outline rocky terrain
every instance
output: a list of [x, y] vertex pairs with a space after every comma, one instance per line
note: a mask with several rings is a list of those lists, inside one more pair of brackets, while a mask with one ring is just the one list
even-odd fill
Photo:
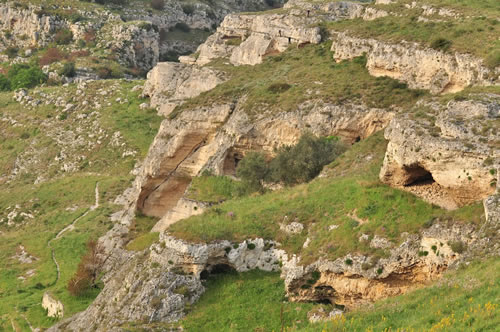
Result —
[[[103, 10], [86, 25], [34, 12], [35, 7], [19, 8], [4, 4], [2, 12], [11, 22], [12, 40], [26, 50], [34, 43], [47, 46], [60, 28], [73, 30], [73, 38], [96, 28], [95, 54], [111, 48], [120, 66], [149, 70], [146, 81], [98, 80], [99, 76], [71, 80], [61, 88], [41, 87], [4, 94], [6, 111], [1, 113], [1, 124], [13, 132], [2, 137], [4, 146], [17, 134], [27, 142], [2, 159], [0, 185], [6, 189], [35, 186], [29, 194], [19, 190], [13, 198], [2, 197], [1, 236], [7, 237], [12, 259], [24, 263], [18, 281], [32, 283], [33, 300], [0, 319], [3, 326], [37, 326], [53, 331], [108, 331], [180, 329], [194, 322], [210, 281], [220, 275], [257, 270], [280, 273], [286, 303], [315, 303], [304, 319], [288, 322], [305, 329], [321, 329], [320, 322], [346, 327], [347, 319], [391, 296], [412, 296], [413, 291], [439, 282], [454, 270], [500, 254], [499, 227], [500, 116], [499, 63], [490, 59], [497, 49], [466, 52], [459, 39], [429, 45], [420, 41], [418, 34], [407, 40], [392, 39], [377, 30], [367, 38], [362, 29], [370, 24], [400, 19], [405, 12], [415, 16], [416, 27], [461, 19], [475, 19], [471, 8], [428, 2], [422, 4], [406, 1], [336, 2], [289, 0], [282, 8], [256, 13], [227, 13], [269, 7], [270, 3], [223, 3], [216, 6], [195, 3], [193, 13], [175, 2], [165, 2], [166, 16], [159, 11], [136, 10], [133, 3], [118, 15]], [[276, 156], [280, 147], [297, 144], [304, 132], [337, 139], [350, 148], [339, 158], [324, 168], [316, 180], [292, 187], [272, 186], [265, 192], [215, 202], [197, 198], [195, 178], [236, 181], [239, 162], [256, 150], [269, 160]], [[84, 304], [77, 304], [65, 287], [79, 263], [74, 257], [71, 267], [60, 268], [55, 257], [63, 253], [57, 246], [66, 230], [49, 221], [64, 207], [73, 233], [87, 232], [99, 237], [101, 282]], [[67, 180], [85, 189], [85, 199], [65, 198], [64, 204], [47, 211], [33, 195], [45, 185]], [[200, 31], [221, 24], [195, 51], [193, 44], [160, 41], [166, 30], [178, 29], [181, 21]], [[42, 245], [28, 247], [16, 232], [45, 218], [47, 242], [59, 240], [49, 253], [34, 254]], [[173, 49], [178, 54], [193, 52], [179, 58], [180, 62], [156, 62]], [[55, 283], [45, 276], [50, 255], [57, 268]], [[497, 317], [495, 298], [483, 303], [490, 317]], [[50, 317], [64, 318], [57, 322], [43, 317], [42, 302]], [[87, 175], [93, 178], [85, 184], [71, 179]], [[57, 62], [44, 69], [57, 75]], [[485, 38], [498, 27], [489, 21], [493, 28], [484, 30]], [[424, 329], [439, 327], [439, 318]], [[97, 228], [88, 224], [95, 219], [101, 220]], [[152, 112], [162, 116], [161, 125]], [[16, 111], [21, 106], [27, 113]]]

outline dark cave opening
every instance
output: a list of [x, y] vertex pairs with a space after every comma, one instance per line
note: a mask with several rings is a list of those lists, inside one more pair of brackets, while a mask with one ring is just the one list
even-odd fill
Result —
[[222, 263], [219, 264], [211, 265], [210, 265], [205, 268], [200, 274], [200, 279], [202, 280], [206, 280], [211, 276], [219, 274], [232, 273], [237, 271], [230, 265]]
[[407, 174], [406, 183], [403, 185], [407, 187], [409, 186], [426, 185], [431, 184], [435, 182], [431, 172], [420, 166], [416, 165], [411, 167], [405, 167], [405, 171]]

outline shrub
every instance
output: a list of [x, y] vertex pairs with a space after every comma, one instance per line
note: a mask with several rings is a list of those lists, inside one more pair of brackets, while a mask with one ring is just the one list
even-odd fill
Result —
[[466, 244], [463, 242], [459, 240], [460, 241], [454, 241], [449, 244], [453, 252], [460, 254], [464, 252], [466, 249]]
[[2, 74], [0, 74], [0, 91], [10, 91], [11, 89], [10, 80]]
[[103, 251], [94, 239], [87, 242], [87, 253], [83, 256], [73, 277], [69, 280], [67, 288], [71, 295], [76, 296], [80, 296], [84, 294], [92, 288], [97, 288], [98, 276], [99, 271], [103, 262], [102, 255]]
[[73, 77], [76, 75], [75, 64], [74, 62], [66, 62], [63, 66], [58, 72], [59, 75], [69, 77]]
[[324, 166], [331, 162], [345, 150], [345, 146], [337, 140], [329, 138], [319, 138], [310, 133], [304, 133], [296, 146], [285, 146], [278, 150], [276, 157], [271, 161], [269, 173], [271, 181], [278, 182], [282, 182], [287, 185], [295, 184], [310, 181], [319, 174]]
[[268, 171], [268, 167], [265, 159], [263, 153], [254, 152], [250, 152], [242, 159], [238, 165], [236, 172], [237, 176], [241, 178], [249, 189], [255, 191], [262, 191], [262, 181], [267, 177]]
[[154, 9], [159, 10], [163, 10], [165, 6], [164, 0], [152, 0], [151, 3], [151, 7]]
[[34, 65], [30, 66], [25, 64], [15, 64], [10, 67], [7, 78], [10, 80], [10, 89], [15, 90], [21, 88], [31, 88], [43, 83], [47, 82], [47, 76], [38, 66]]
[[452, 42], [444, 38], [436, 38], [431, 42], [430, 47], [436, 50], [447, 51], [451, 46]]
[[254, 250], [256, 247], [257, 246], [253, 243], [249, 243], [248, 242], [247, 247], [249, 250]]
[[61, 29], [56, 33], [54, 38], [55, 42], [59, 45], [66, 45], [72, 42], [73, 38], [73, 33], [68, 29]]
[[110, 68], [102, 66], [102, 67], [97, 68], [97, 75], [102, 79], [107, 79], [112, 77], [112, 72]]
[[175, 28], [176, 29], [187, 33], [191, 31], [191, 28], [187, 24], [183, 22], [178, 22], [180, 23], [176, 23]]
[[66, 56], [62, 51], [57, 48], [49, 48], [41, 58], [40, 57], [39, 64], [42, 66], [48, 65], [53, 63], [56, 62], [63, 60]]
[[354, 262], [350, 259], [346, 259], [345, 262], [345, 264], [351, 266], [353, 263]]
[[14, 47], [8, 47], [5, 51], [5, 53], [9, 58], [10, 59], [17, 57], [19, 50], [18, 48]]
[[286, 83], [272, 83], [267, 89], [269, 92], [277, 94], [284, 92], [291, 88], [291, 85], [290, 85]]
[[192, 15], [194, 13], [195, 9], [196, 8], [192, 5], [188, 4], [184, 4], [183, 6], [182, 4], [182, 9], [185, 14], [188, 15]]

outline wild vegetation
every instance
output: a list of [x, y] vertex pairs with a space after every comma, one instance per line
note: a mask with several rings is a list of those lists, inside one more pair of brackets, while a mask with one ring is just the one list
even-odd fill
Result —
[[[225, 61], [216, 61], [211, 65], [217, 69], [227, 72], [230, 77], [228, 81], [211, 90], [191, 99], [171, 113], [171, 117], [175, 117], [181, 110], [196, 107], [194, 106], [227, 101], [245, 95], [246, 99], [243, 107], [250, 114], [266, 112], [289, 111], [294, 110], [297, 106], [316, 95], [321, 96], [322, 102], [339, 104], [346, 103], [363, 103], [371, 107], [389, 108], [395, 106], [408, 106], [427, 93], [419, 90], [411, 90], [407, 88], [406, 84], [387, 77], [374, 77], [369, 74], [366, 68], [366, 57], [357, 57], [352, 61], [345, 61], [338, 63], [332, 62], [331, 43], [327, 42], [318, 45], [307, 45], [301, 48], [292, 48], [279, 55], [267, 57], [263, 63], [255, 66], [234, 66], [225, 64]], [[311, 87], [311, 81], [316, 83]]]
[[[358, 241], [360, 234], [368, 234], [371, 238], [376, 235], [386, 237], [396, 244], [402, 241], [400, 234], [404, 232], [414, 233], [438, 220], [444, 221], [480, 223], [482, 207], [480, 203], [453, 211], [447, 211], [427, 203], [409, 193], [395, 189], [381, 183], [378, 177], [386, 146], [382, 133], [378, 133], [356, 144], [328, 166], [325, 171], [326, 177], [275, 192], [233, 199], [211, 208], [203, 214], [180, 221], [170, 226], [169, 231], [174, 236], [197, 242], [207, 242], [224, 239], [237, 242], [256, 237], [277, 240], [289, 252], [300, 253], [304, 262], [312, 262], [320, 256], [332, 259], [354, 252], [372, 255], [385, 255], [384, 251], [370, 248], [367, 243]], [[307, 231], [291, 236], [280, 230], [279, 223], [295, 221], [304, 224]], [[303, 249], [303, 244], [308, 236], [311, 240], [309, 246]], [[330, 226], [339, 226], [333, 231], [329, 231]]]
[[[117, 82], [119, 87], [107, 96], [99, 95], [99, 89], [110, 85], [110, 81], [89, 83], [85, 92], [89, 99], [100, 98], [110, 102], [100, 110], [99, 127], [111, 134], [119, 130], [127, 148], [137, 150], [136, 156], [123, 156], [120, 150], [110, 145], [111, 135], [101, 143], [93, 142], [90, 151], [81, 148], [77, 153], [87, 157], [79, 163], [77, 171], [65, 173], [57, 167], [50, 166], [53, 160], [58, 157], [60, 146], [50, 135], [51, 130], [65, 132], [80, 127], [84, 136], [92, 135], [92, 129], [84, 126], [78, 114], [90, 115], [91, 111], [77, 109], [62, 120], [59, 115], [60, 110], [53, 105], [41, 105], [36, 108], [22, 107], [14, 101], [12, 92], [0, 93], [0, 202], [0, 231], [2, 236], [0, 254], [0, 330], [9, 330], [13, 324], [23, 330], [29, 329], [26, 319], [34, 326], [49, 327], [56, 321], [47, 317], [40, 304], [43, 293], [49, 291], [64, 304], [65, 315], [71, 315], [86, 308], [99, 292], [100, 283], [77, 296], [71, 295], [67, 288], [69, 280], [74, 276], [82, 256], [86, 254], [88, 241], [99, 237], [113, 226], [109, 216], [121, 207], [112, 204], [113, 200], [129, 186], [133, 178], [129, 173], [136, 161], [144, 157], [159, 126], [160, 119], [154, 110], [139, 110], [139, 104], [143, 102], [131, 88], [142, 81]], [[44, 172], [46, 179], [36, 183], [37, 174], [20, 172], [16, 177], [9, 179], [16, 164], [16, 160], [23, 160], [24, 153], [42, 148], [45, 156], [36, 161], [37, 169]], [[29, 94], [39, 91], [49, 95], [76, 96], [76, 85], [65, 87], [49, 87], [32, 89]], [[23, 263], [15, 256], [21, 252], [20, 245], [31, 256], [35, 257], [33, 263]], [[99, 184], [99, 207], [91, 212], [88, 208], [95, 204], [95, 183]], [[74, 228], [56, 239], [56, 235], [75, 220]], [[49, 244], [49, 240], [60, 268], [59, 280]], [[8, 214], [16, 211], [16, 217], [9, 222]], [[128, 100], [126, 104], [115, 102], [118, 97]], [[14, 126], [7, 119], [15, 120], [18, 125]]]
[[[379, 7], [390, 11], [394, 14], [369, 21], [360, 19], [329, 22], [326, 27], [335, 31], [347, 31], [351, 34], [359, 37], [381, 39], [396, 43], [404, 40], [417, 42], [421, 45], [444, 51], [455, 51], [473, 54], [484, 59], [488, 59], [487, 63], [491, 68], [500, 65], [498, 54], [500, 50], [500, 42], [497, 37], [500, 33], [500, 24], [497, 19], [500, 12], [498, 6], [488, 1], [479, 1], [472, 3], [474, 1], [448, 1], [452, 8], [467, 8], [470, 12], [461, 13], [461, 15], [471, 14], [477, 7], [482, 8], [480, 16], [476, 11], [474, 15], [457, 18], [437, 16], [431, 17], [426, 21], [419, 20], [422, 9], [407, 9], [404, 2], [399, 0], [397, 4]], [[447, 8], [443, 2], [430, 1], [435, 5]], [[402, 16], [395, 14], [405, 12]], [[406, 4], [412, 3], [409, 0]]]

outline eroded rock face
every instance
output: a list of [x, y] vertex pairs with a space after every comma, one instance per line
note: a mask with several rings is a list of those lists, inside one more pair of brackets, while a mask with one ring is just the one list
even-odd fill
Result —
[[500, 118], [499, 95], [488, 95], [477, 101], [453, 101], [444, 106], [435, 104], [426, 111], [420, 110], [413, 114], [399, 116], [393, 119], [384, 133], [389, 142], [380, 176], [382, 181], [393, 186], [409, 190], [432, 203], [451, 209], [485, 198], [494, 192], [497, 184], [497, 174], [500, 161], [500, 151], [497, 146], [500, 139], [497, 126]]
[[195, 302], [203, 292], [204, 288], [199, 279], [193, 276], [172, 273], [172, 268], [167, 265], [152, 264], [154, 262], [142, 253], [131, 258], [117, 269], [97, 298], [87, 310], [76, 315], [70, 319], [62, 322], [47, 330], [50, 331], [107, 331], [129, 321], [141, 321], [147, 323], [160, 321], [165, 322], [175, 321], [183, 317], [185, 304]]
[[[0, 4], [0, 13], [2, 30], [10, 31], [16, 44], [20, 46], [27, 47], [38, 45], [44, 46], [53, 39], [53, 35], [58, 28], [66, 26], [65, 22], [55, 17], [40, 14], [37, 14], [37, 7], [21, 8], [17, 8], [8, 4]], [[6, 48], [10, 42], [12, 44], [12, 40], [8, 41], [1, 40]]]
[[176, 106], [181, 104], [187, 99], [197, 96], [201, 93], [212, 89], [219, 84], [225, 81], [225, 75], [217, 71], [207, 67], [201, 67], [171, 62], [163, 62], [155, 66], [148, 74], [147, 80], [143, 91], [143, 95], [151, 97], [151, 107], [159, 107], [159, 114], [166, 116], [171, 113]]
[[373, 76], [388, 76], [408, 83], [409, 88], [426, 89], [434, 93], [458, 92], [471, 85], [499, 85], [500, 68], [490, 70], [484, 66], [482, 60], [467, 54], [450, 54], [427, 48], [423, 48], [415, 43], [403, 42], [394, 44], [373, 39], [364, 39], [355, 37], [345, 33], [332, 32], [333, 41], [331, 49], [334, 53], [334, 59], [338, 61], [349, 59], [366, 54], [367, 60], [367, 68]]
[[[228, 58], [233, 65], [254, 65], [262, 62], [266, 56], [283, 52], [292, 45], [316, 44], [322, 41], [322, 30], [316, 25], [325, 20], [337, 20], [361, 17], [365, 19], [372, 19], [388, 14], [371, 8], [367, 8], [360, 4], [342, 1], [338, 2], [314, 3], [302, 1], [288, 1], [279, 13], [260, 13], [256, 15], [242, 14], [233, 14], [226, 16], [214, 35], [209, 37], [205, 43], [198, 48], [196, 64], [203, 65], [217, 58]], [[185, 58], [180, 61], [192, 62], [193, 58]]]
[[142, 22], [131, 23], [131, 21], [124, 24], [117, 24], [113, 26], [111, 34], [112, 39], [111, 43], [111, 47], [116, 49], [121, 61], [129, 67], [136, 68], [147, 71], [155, 66], [159, 60], [160, 48], [159, 33], [150, 23]]
[[[89, 327], [94, 331], [104, 331], [128, 321], [142, 321], [148, 323], [160, 321], [166, 322], [175, 321], [182, 317], [184, 304], [195, 302], [204, 290], [201, 281], [211, 273], [221, 273], [233, 270], [244, 272], [256, 268], [266, 271], [281, 271], [288, 298], [294, 301], [318, 301], [344, 305], [349, 308], [390, 296], [404, 293], [437, 278], [448, 266], [458, 261], [461, 255], [452, 251], [449, 243], [461, 240], [466, 246], [477, 240], [473, 227], [436, 224], [417, 235], [408, 235], [401, 245], [391, 250], [390, 257], [376, 261], [369, 257], [348, 255], [334, 261], [320, 260], [308, 265], [302, 265], [299, 257], [287, 254], [278, 243], [261, 239], [251, 239], [238, 243], [220, 241], [208, 244], [189, 243], [161, 232], [159, 243], [152, 245], [149, 252], [137, 254], [119, 267], [93, 304], [85, 311], [53, 327], [48, 331], [78, 331]], [[346, 265], [346, 259], [350, 259], [352, 264]]]
[[333, 261], [321, 260], [306, 266], [301, 266], [299, 258], [294, 257], [283, 264], [282, 274], [289, 299], [296, 301], [312, 301], [327, 302], [344, 305], [351, 308], [387, 297], [402, 294], [436, 279], [452, 264], [460, 258], [460, 254], [453, 252], [449, 244], [455, 241], [461, 241], [466, 245], [477, 241], [477, 235], [472, 226], [465, 226], [436, 224], [417, 235], [402, 234], [407, 237], [402, 244], [390, 251], [390, 257], [378, 260], [369, 257], [357, 255], [348, 255]]

